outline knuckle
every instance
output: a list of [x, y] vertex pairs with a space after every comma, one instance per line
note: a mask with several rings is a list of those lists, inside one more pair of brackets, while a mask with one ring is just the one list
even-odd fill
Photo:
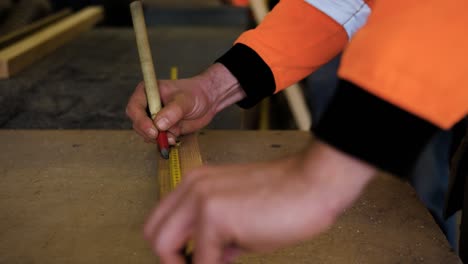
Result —
[[172, 103], [165, 109], [164, 114], [168, 119], [174, 121], [172, 122], [176, 122], [182, 119], [183, 119], [184, 115], [183, 110], [180, 105], [176, 104], [177, 103]]
[[137, 113], [137, 109], [133, 106], [131, 102], [127, 105], [126, 109], [126, 113], [127, 117], [131, 119], [132, 120], [136, 119]]

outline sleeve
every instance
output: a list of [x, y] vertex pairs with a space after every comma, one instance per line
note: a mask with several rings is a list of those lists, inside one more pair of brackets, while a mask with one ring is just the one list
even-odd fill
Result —
[[371, 9], [371, 1], [355, 0], [340, 1], [318, 0], [282, 0], [266, 17], [258, 27], [242, 34], [237, 40], [232, 48], [217, 61], [227, 67], [230, 71], [239, 81], [247, 96], [247, 98], [238, 104], [243, 107], [251, 107], [264, 98], [282, 90], [299, 81], [330, 60], [343, 50], [351, 37], [366, 21]]
[[408, 176], [421, 152], [437, 131], [450, 128], [468, 113], [468, 68], [465, 61], [467, 55], [468, 39], [465, 35], [468, 18], [464, 13], [468, 6], [468, 2], [460, 1], [456, 4], [433, 0], [428, 0], [423, 3], [403, 0], [383, 0], [376, 3], [368, 22], [352, 39], [343, 56], [339, 71], [340, 82], [336, 93], [324, 115], [314, 129], [316, 136], [334, 147], [392, 173], [404, 177]]

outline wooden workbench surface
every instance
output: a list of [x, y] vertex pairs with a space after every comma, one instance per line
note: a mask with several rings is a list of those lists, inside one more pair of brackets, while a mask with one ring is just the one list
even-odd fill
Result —
[[[145, 144], [131, 131], [5, 131], [0, 131], [0, 252], [0, 263], [154, 263], [154, 258], [142, 236], [142, 225], [147, 215], [156, 202], [156, 147]], [[315, 240], [265, 256], [250, 256], [240, 259], [240, 263], [460, 263], [427, 211], [421, 205], [412, 189], [408, 185], [388, 176], [382, 176], [373, 182], [359, 201], [343, 215], [332, 229]], [[299, 151], [311, 140], [310, 135], [304, 132], [271, 132], [205, 131], [199, 136], [200, 146], [205, 163], [213, 164], [271, 159]]]

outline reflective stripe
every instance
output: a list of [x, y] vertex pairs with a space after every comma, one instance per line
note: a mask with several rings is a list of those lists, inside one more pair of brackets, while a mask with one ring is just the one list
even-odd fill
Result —
[[371, 12], [370, 7], [362, 0], [304, 0], [333, 19], [338, 23], [343, 26], [348, 35], [349, 39], [366, 23], [367, 19]]

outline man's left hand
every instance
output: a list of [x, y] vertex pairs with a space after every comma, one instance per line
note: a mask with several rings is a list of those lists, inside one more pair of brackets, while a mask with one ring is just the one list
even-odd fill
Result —
[[154, 251], [161, 259], [162, 263], [185, 263], [180, 252], [189, 239], [193, 239], [195, 247], [194, 254], [194, 264], [215, 264], [229, 262], [241, 252], [267, 252], [311, 238], [327, 229], [341, 212], [356, 198], [375, 172], [374, 168], [322, 143], [316, 143], [306, 151], [285, 159], [261, 163], [199, 168], [187, 174], [179, 187], [161, 202], [151, 215], [145, 227], [145, 237], [151, 244]]

